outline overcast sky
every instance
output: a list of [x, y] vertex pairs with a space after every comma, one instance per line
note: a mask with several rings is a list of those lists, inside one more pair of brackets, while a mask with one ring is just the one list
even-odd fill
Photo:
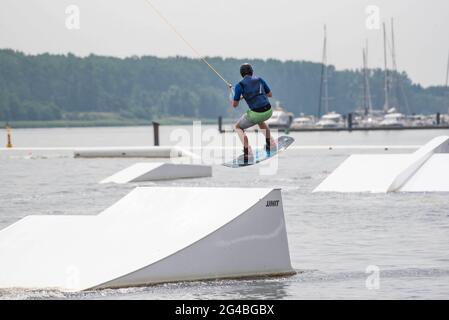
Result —
[[[245, 58], [274, 58], [284, 60], [299, 60], [320, 61], [322, 53], [323, 24], [328, 24], [329, 62], [339, 69], [360, 67], [362, 63], [362, 48], [367, 38], [369, 42], [369, 67], [381, 67], [383, 63], [382, 29], [376, 29], [375, 14], [366, 13], [367, 6], [373, 5], [379, 8], [381, 22], [395, 18], [397, 56], [398, 69], [407, 71], [413, 81], [426, 85], [442, 85], [445, 79], [449, 48], [449, 0], [288, 0], [150, 0], [203, 55]], [[91, 53], [114, 56], [146, 55], [167, 56], [194, 56], [190, 49], [173, 34], [144, 0], [0, 0], [0, 48], [11, 48], [31, 53], [65, 53], [70, 52], [83, 56]], [[70, 30], [66, 27], [66, 8], [70, 5], [77, 5], [80, 10], [80, 29]]]

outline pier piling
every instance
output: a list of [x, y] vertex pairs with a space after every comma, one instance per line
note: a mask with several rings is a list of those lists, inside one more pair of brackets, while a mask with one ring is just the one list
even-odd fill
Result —
[[6, 127], [7, 137], [7, 143], [6, 148], [10, 148], [14, 147], [12, 145], [11, 133], [11, 129], [9, 125], [7, 123]]
[[219, 133], [224, 133], [224, 131], [222, 127], [222, 116], [219, 116], [218, 119], [218, 127]]
[[159, 128], [160, 124], [157, 122], [153, 122], [152, 125], [153, 123], [154, 140], [154, 146], [159, 146]]
[[352, 131], [352, 127], [353, 125], [352, 120], [353, 122], [353, 117], [352, 113], [349, 113], [347, 117], [347, 123], [349, 132], [350, 131]]

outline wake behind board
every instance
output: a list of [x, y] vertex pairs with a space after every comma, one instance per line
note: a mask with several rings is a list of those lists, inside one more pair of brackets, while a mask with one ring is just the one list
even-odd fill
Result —
[[256, 152], [252, 158], [249, 158], [247, 162], [244, 161], [244, 154], [241, 155], [237, 158], [229, 162], [222, 164], [227, 167], [233, 168], [237, 168], [249, 166], [256, 164], [269, 159], [277, 155], [281, 152], [285, 150], [295, 141], [294, 138], [286, 136], [282, 136], [278, 138], [277, 143], [278, 148], [268, 153], [265, 151], [260, 151]]

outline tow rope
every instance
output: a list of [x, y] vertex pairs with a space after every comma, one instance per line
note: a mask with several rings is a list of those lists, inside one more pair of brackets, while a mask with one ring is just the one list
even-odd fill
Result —
[[191, 44], [176, 28], [160, 11], [156, 8], [150, 0], [145, 0], [147, 3], [153, 10], [161, 19], [161, 20], [165, 22], [169, 27], [198, 57], [200, 59], [225, 83], [231, 93], [233, 92], [232, 84], [228, 81], [213, 67], [195, 47], [191, 45]]

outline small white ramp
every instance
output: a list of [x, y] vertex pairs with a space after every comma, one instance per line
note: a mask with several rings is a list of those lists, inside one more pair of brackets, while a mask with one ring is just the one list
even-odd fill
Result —
[[448, 185], [449, 181], [446, 173], [449, 169], [449, 136], [441, 136], [432, 140], [412, 154], [376, 155], [352, 155], [347, 159], [313, 191], [316, 192], [364, 192], [383, 193], [399, 191], [417, 191], [421, 192], [434, 191], [449, 191]]
[[181, 188], [139, 187], [97, 216], [29, 216], [0, 231], [0, 288], [53, 288], [72, 291], [111, 287], [122, 287], [174, 281], [295, 274], [291, 266], [280, 189]]
[[137, 163], [101, 181], [100, 183], [116, 183], [120, 184], [124, 183], [162, 180], [166, 180], [187, 178], [212, 177], [212, 167], [208, 165], [183, 164], [169, 163], [155, 162], [153, 163]]

